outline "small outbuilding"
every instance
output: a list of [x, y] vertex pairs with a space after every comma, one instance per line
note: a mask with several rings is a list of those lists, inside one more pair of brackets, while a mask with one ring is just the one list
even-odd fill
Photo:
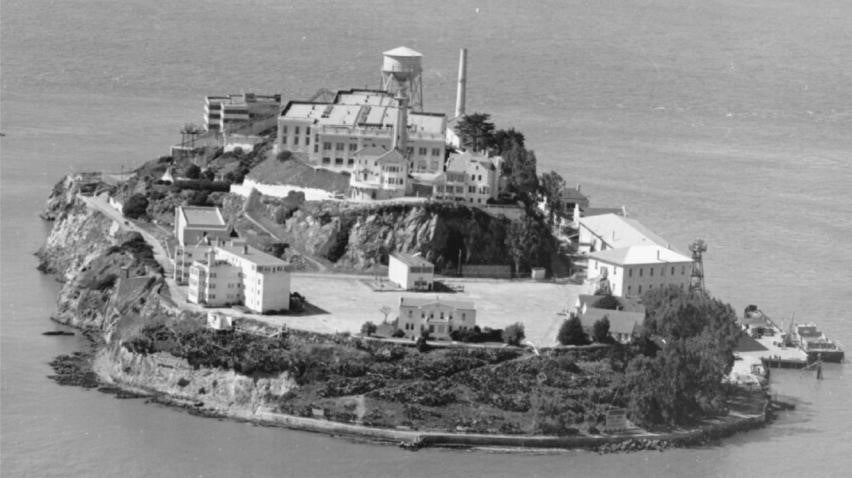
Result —
[[207, 326], [212, 329], [220, 331], [228, 331], [233, 329], [233, 317], [228, 315], [216, 312], [208, 312], [207, 317]]
[[391, 282], [395, 283], [405, 290], [416, 290], [427, 291], [432, 289], [434, 278], [434, 265], [419, 255], [415, 255], [399, 252], [394, 252], [389, 256], [388, 269], [388, 277]]

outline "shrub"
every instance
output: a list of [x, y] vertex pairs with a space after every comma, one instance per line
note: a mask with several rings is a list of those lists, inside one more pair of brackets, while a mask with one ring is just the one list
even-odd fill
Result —
[[582, 324], [579, 317], [575, 317], [565, 320], [559, 330], [557, 338], [560, 344], [565, 345], [587, 345], [589, 342], [588, 338], [582, 327]]
[[524, 326], [521, 322], [517, 322], [510, 325], [503, 330], [502, 335], [503, 342], [509, 345], [518, 346], [525, 339], [525, 333]]
[[124, 216], [132, 219], [136, 219], [145, 215], [149, 203], [146, 197], [142, 194], [134, 194], [126, 201], [122, 209]]
[[401, 329], [397, 329], [393, 332], [392, 337], [397, 338], [401, 338], [405, 336], [405, 332]]
[[292, 156], [292, 152], [286, 150], [282, 151], [281, 151], [277, 154], [276, 159], [281, 162], [283, 162], [289, 160]]
[[417, 338], [416, 343], [416, 347], [419, 352], [424, 353], [428, 352], [431, 348], [427, 342], [428, 338], [428, 333], [423, 333], [425, 334]]
[[610, 294], [601, 296], [594, 304], [594, 307], [599, 309], [614, 310], [618, 310], [621, 306], [617, 298]]
[[370, 321], [366, 321], [368, 322], [363, 323], [361, 329], [361, 334], [368, 337], [372, 336], [376, 331], [377, 329], [377, 325]]
[[610, 329], [610, 323], [608, 317], [604, 316], [593, 324], [592, 333], [592, 337], [595, 342], [602, 343], [607, 343], [611, 341], [609, 333]]
[[201, 171], [200, 167], [194, 164], [190, 164], [184, 171], [183, 176], [189, 179], [199, 179], [201, 175]]

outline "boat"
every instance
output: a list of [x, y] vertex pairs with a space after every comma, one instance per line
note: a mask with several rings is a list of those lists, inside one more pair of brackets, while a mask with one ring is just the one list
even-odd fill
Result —
[[806, 353], [809, 361], [819, 361], [841, 363], [844, 358], [844, 351], [835, 343], [829, 339], [812, 323], [807, 324], [796, 324], [793, 329], [793, 335], [799, 348]]

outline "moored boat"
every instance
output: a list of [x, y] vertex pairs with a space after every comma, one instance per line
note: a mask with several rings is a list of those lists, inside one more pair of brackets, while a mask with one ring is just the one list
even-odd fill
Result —
[[829, 339], [813, 324], [797, 324], [794, 328], [794, 337], [800, 349], [806, 353], [809, 361], [814, 361], [821, 360], [827, 362], [842, 362], [844, 357], [844, 351], [835, 343]]

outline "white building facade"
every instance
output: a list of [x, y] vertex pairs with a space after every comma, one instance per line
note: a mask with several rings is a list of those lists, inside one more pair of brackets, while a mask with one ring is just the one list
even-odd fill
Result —
[[406, 195], [409, 187], [408, 178], [409, 165], [399, 150], [386, 150], [382, 148], [371, 148], [361, 149], [355, 156], [356, 166], [350, 178], [349, 195], [351, 199], [360, 200], [375, 200], [399, 198]]
[[471, 330], [476, 324], [476, 311], [473, 301], [463, 301], [401, 297], [397, 327], [402, 330], [408, 338], [417, 338], [428, 332], [430, 338], [440, 340], [450, 340], [450, 335], [453, 331], [462, 330]]
[[240, 304], [257, 313], [289, 310], [290, 288], [290, 275], [285, 261], [248, 246], [243, 241], [232, 241], [228, 243], [210, 247], [204, 252], [204, 258], [193, 262], [189, 269], [188, 288], [188, 301], [212, 307]]
[[693, 262], [691, 258], [669, 249], [655, 245], [642, 245], [596, 252], [588, 255], [588, 276], [607, 280], [612, 295], [623, 297], [639, 297], [649, 290], [672, 285], [685, 290], [689, 287]]
[[434, 282], [434, 265], [428, 261], [421, 257], [399, 252], [390, 254], [388, 262], [388, 277], [390, 281], [395, 283], [405, 290], [431, 290]]

